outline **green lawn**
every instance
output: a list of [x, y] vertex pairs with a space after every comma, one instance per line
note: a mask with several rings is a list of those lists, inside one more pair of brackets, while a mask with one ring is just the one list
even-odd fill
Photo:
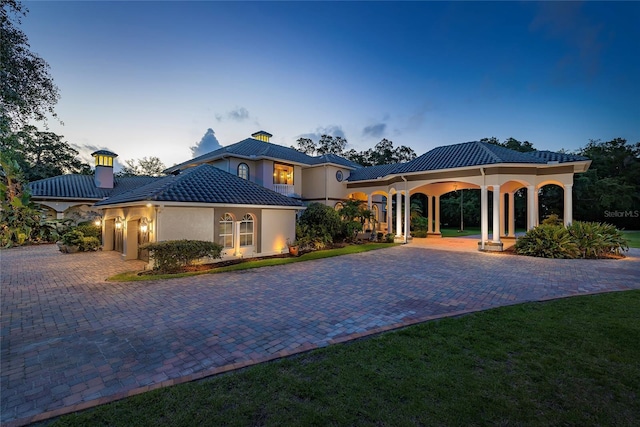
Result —
[[348, 245], [342, 248], [331, 249], [311, 252], [302, 255], [298, 257], [274, 258], [243, 262], [238, 264], [222, 267], [214, 268], [210, 270], [202, 271], [171, 274], [146, 275], [138, 276], [138, 272], [134, 271], [117, 274], [107, 279], [107, 281], [116, 281], [121, 282], [154, 280], [176, 278], [205, 274], [217, 273], [250, 269], [270, 266], [287, 264], [325, 258], [357, 253], [386, 248], [396, 245], [395, 243], [364, 243], [366, 244]]
[[355, 425], [525, 425], [529, 426], [572, 425], [578, 426], [601, 425], [632, 426], [640, 421], [640, 290], [505, 307], [457, 318], [442, 319], [346, 344], [333, 346], [203, 381], [158, 390], [56, 420], [56, 426], [110, 425], [115, 426], [271, 425], [275, 426], [324, 425], [350, 426]]
[[623, 231], [624, 237], [628, 240], [629, 244], [629, 247], [638, 248], [640, 248], [640, 231]]

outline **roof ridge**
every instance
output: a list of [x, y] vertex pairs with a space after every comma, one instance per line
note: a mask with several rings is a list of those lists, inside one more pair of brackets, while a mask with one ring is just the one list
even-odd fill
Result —
[[[473, 141], [469, 143], [477, 144], [481, 144], [480, 145], [484, 151], [498, 163], [500, 163], [504, 162], [504, 159], [497, 155], [493, 150], [488, 147], [489, 143], [481, 141]], [[499, 147], [500, 146], [494, 145], [495, 147]], [[500, 148], [504, 148], [506, 147], [502, 147]], [[510, 151], [514, 151], [516, 150], [512, 150]]]

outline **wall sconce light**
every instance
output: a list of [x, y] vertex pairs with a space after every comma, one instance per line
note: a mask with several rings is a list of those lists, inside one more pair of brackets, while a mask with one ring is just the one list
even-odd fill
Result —
[[100, 227], [102, 224], [102, 218], [100, 217], [96, 217], [94, 221], [94, 225], [97, 227]]
[[119, 230], [122, 228], [122, 218], [119, 216], [118, 215], [115, 219], [115, 227], [118, 231]]
[[146, 233], [150, 231], [150, 222], [146, 217], [142, 217], [140, 220], [140, 230], [142, 233]]

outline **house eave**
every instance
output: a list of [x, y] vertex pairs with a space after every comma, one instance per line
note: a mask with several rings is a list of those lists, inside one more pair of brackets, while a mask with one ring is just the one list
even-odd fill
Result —
[[130, 202], [112, 204], [108, 205], [94, 206], [97, 209], [123, 208], [145, 206], [156, 208], [171, 207], [203, 207], [224, 208], [241, 207], [267, 209], [294, 210], [303, 210], [307, 208], [303, 206], [268, 205], [248, 204], [218, 203], [186, 202], [178, 202], [143, 200]]

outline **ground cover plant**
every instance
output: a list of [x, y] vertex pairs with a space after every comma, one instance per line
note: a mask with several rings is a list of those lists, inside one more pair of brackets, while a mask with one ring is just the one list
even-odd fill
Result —
[[107, 279], [109, 281], [115, 281], [120, 282], [153, 280], [185, 277], [203, 274], [220, 273], [287, 264], [325, 258], [358, 253], [387, 248], [396, 245], [392, 242], [390, 243], [371, 243], [352, 245], [331, 249], [309, 252], [297, 257], [268, 258], [245, 261], [235, 264], [218, 266], [215, 264], [209, 264], [210, 269], [206, 270], [169, 274], [164, 274], [142, 275], [138, 272], [126, 272], [115, 275]]
[[518, 425], [537, 426], [560, 425], [602, 425], [633, 426], [640, 420], [640, 367], [637, 356], [640, 351], [640, 290], [504, 307], [457, 318], [448, 318], [345, 344], [330, 347], [206, 380], [153, 391], [84, 412], [63, 417], [54, 422], [56, 426], [110, 425], [115, 426], [268, 425]]
[[520, 255], [524, 255], [549, 258], [602, 258], [622, 256], [624, 251], [628, 250], [629, 246], [622, 232], [612, 225], [603, 223], [575, 221], [567, 227], [558, 222], [553, 218], [530, 230], [523, 236], [518, 239], [515, 246], [515, 252]]

